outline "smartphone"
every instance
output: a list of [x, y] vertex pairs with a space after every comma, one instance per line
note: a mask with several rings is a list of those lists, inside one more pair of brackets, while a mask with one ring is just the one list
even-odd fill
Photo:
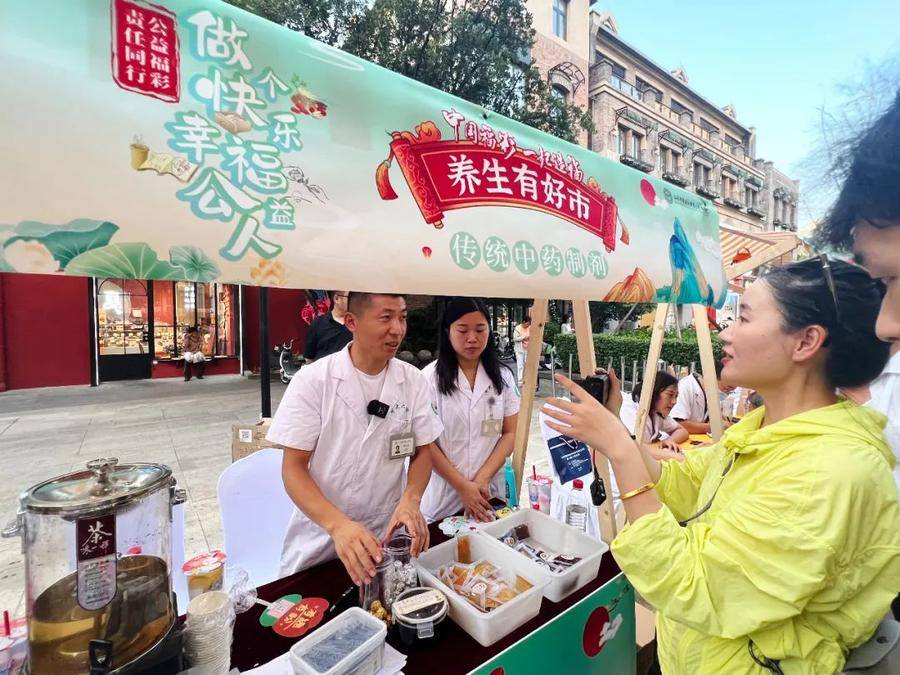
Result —
[[607, 374], [603, 373], [599, 373], [582, 379], [572, 380], [577, 384], [587, 391], [591, 396], [603, 405], [607, 403], [610, 391], [610, 383]]

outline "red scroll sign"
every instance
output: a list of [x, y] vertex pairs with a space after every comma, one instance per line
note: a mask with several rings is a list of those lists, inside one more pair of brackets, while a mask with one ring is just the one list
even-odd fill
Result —
[[[432, 123], [426, 123], [417, 128], [418, 136], [409, 132], [395, 133], [390, 145], [391, 155], [376, 171], [376, 182], [382, 199], [395, 199], [396, 195], [389, 182], [387, 170], [395, 157], [426, 222], [440, 229], [443, 225], [444, 212], [456, 209], [485, 206], [509, 206], [540, 211], [564, 219], [602, 239], [607, 251], [613, 251], [616, 243], [617, 207], [614, 197], [602, 192], [593, 177], [583, 183], [543, 161], [538, 152], [518, 149], [511, 153], [489, 148], [464, 140], [440, 140], [440, 133]], [[627, 244], [627, 233], [623, 230], [622, 241]]]

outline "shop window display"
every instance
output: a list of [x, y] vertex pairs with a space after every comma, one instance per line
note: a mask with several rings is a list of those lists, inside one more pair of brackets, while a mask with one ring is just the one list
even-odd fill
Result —
[[149, 347], [149, 308], [146, 282], [128, 279], [104, 279], [98, 285], [97, 294], [98, 347], [100, 355], [147, 354]]
[[188, 327], [197, 325], [202, 338], [202, 351], [207, 357], [236, 355], [235, 332], [236, 287], [231, 285], [188, 282], [174, 282], [154, 281], [153, 285], [154, 305], [154, 351], [158, 360], [175, 359], [180, 358], [182, 339]]

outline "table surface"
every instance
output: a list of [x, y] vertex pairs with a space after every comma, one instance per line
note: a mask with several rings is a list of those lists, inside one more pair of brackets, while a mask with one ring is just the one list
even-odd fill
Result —
[[[609, 551], [603, 557], [597, 578], [559, 603], [554, 603], [545, 598], [538, 616], [489, 647], [483, 647], [448, 618], [441, 642], [428, 649], [410, 652], [404, 672], [410, 675], [425, 673], [431, 675], [456, 675], [467, 672], [484, 663], [598, 589], [621, 573]], [[236, 618], [232, 654], [232, 666], [243, 672], [263, 664], [287, 652], [296, 640], [283, 637], [258, 623], [264, 607], [256, 605]], [[258, 590], [259, 598], [270, 602], [288, 594], [296, 593], [306, 597], [321, 597], [334, 604], [352, 584], [341, 563], [334, 560], [262, 586]], [[430, 527], [432, 547], [448, 539], [435, 525]], [[393, 640], [390, 631], [387, 641], [406, 654], [407, 649]]]
[[711, 435], [707, 434], [691, 434], [688, 440], [679, 445], [684, 449], [691, 449], [695, 447], [699, 447], [701, 445], [708, 445], [713, 443], [713, 439]]

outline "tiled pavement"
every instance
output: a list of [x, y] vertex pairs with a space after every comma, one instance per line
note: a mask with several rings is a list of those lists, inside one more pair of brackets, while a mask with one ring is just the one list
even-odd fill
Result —
[[[185, 552], [188, 557], [223, 544], [216, 491], [218, 475], [230, 462], [232, 424], [253, 422], [259, 418], [259, 382], [239, 376], [217, 376], [185, 383], [180, 379], [109, 383], [94, 388], [81, 386], [51, 388], [0, 393], [0, 523], [0, 527], [15, 518], [18, 494], [36, 483], [84, 467], [87, 461], [98, 457], [115, 456], [123, 463], [137, 461], [169, 464], [178, 483], [188, 491], [185, 515]], [[23, 614], [24, 569], [19, 539], [0, 539], [0, 611], [8, 608], [15, 617]], [[537, 415], [533, 416], [527, 466], [536, 463], [540, 472], [548, 463], [537, 430]], [[272, 404], [275, 409], [285, 388], [278, 381], [272, 383]]]

